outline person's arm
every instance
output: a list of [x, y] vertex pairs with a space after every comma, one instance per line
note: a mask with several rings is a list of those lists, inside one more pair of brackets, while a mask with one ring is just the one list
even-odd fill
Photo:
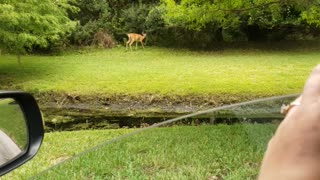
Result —
[[303, 93], [296, 101], [300, 101], [300, 105], [292, 107], [278, 128], [274, 136], [270, 141], [261, 166], [259, 178], [260, 180], [287, 179], [293, 180], [298, 179], [308, 180], [313, 179], [320, 179], [320, 65], [318, 65], [311, 74], [305, 85]]

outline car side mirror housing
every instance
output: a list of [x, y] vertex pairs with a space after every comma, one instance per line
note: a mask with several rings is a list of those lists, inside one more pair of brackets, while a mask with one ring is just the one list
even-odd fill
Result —
[[44, 126], [41, 114], [38, 106], [35, 99], [31, 94], [23, 92], [4, 91], [0, 91], [0, 176], [1, 176], [15, 169], [23, 164], [35, 156], [39, 149], [41, 145], [44, 135]]

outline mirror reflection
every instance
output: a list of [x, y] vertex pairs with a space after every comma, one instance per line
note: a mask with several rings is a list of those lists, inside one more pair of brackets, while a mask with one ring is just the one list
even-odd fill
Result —
[[28, 143], [28, 136], [27, 127], [24, 116], [19, 104], [15, 100], [11, 98], [4, 98], [0, 100], [0, 167], [16, 158], [26, 150]]

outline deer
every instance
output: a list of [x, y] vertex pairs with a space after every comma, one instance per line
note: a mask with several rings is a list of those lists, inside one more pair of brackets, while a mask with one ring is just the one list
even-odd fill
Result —
[[138, 41], [140, 42], [143, 48], [144, 48], [143, 41], [147, 35], [146, 33], [142, 33], [142, 36], [141, 34], [133, 33], [129, 33], [127, 34], [128, 38], [128, 41], [126, 43], [126, 48], [127, 50], [129, 45], [132, 52], [132, 48], [131, 46], [135, 41], [136, 43], [136, 50], [138, 46]]

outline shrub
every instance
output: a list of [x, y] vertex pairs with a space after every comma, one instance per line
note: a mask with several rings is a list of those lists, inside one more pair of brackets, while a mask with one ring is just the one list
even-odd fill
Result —
[[113, 40], [111, 36], [111, 34], [110, 36], [107, 32], [99, 31], [94, 35], [92, 44], [94, 45], [98, 45], [100, 47], [111, 48], [115, 46], [116, 44]]

